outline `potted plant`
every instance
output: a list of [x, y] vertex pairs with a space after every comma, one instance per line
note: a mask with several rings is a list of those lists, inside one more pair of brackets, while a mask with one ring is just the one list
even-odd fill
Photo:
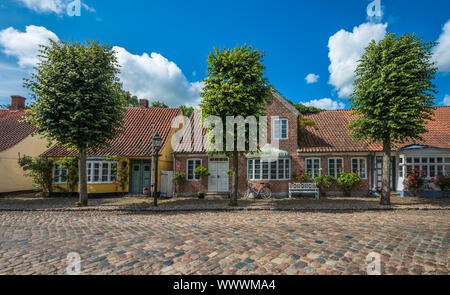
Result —
[[198, 194], [198, 198], [200, 199], [204, 199], [205, 197], [205, 192], [201, 191], [199, 191]]
[[[203, 186], [202, 184], [205, 177], [207, 177], [211, 175], [211, 174], [204, 166], [200, 165], [195, 170], [195, 174], [199, 175], [201, 180], [201, 186]], [[205, 195], [206, 194], [202, 191], [199, 191], [198, 194], [199, 199], [204, 199]]]
[[[357, 173], [350, 173], [342, 172], [338, 178], [337, 183], [338, 187], [343, 191], [345, 197], [350, 197], [352, 192], [356, 187], [361, 186], [362, 182], [361, 178], [360, 177]], [[341, 166], [340, 169], [342, 169]]]
[[326, 196], [326, 189], [328, 189], [336, 183], [336, 179], [333, 176], [329, 175], [322, 175], [315, 177], [313, 181], [319, 188], [321, 195]]

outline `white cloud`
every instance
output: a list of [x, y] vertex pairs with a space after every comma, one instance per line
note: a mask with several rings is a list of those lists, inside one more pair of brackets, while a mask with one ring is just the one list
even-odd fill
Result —
[[[28, 8], [36, 12], [41, 13], [54, 13], [60, 15], [66, 13], [68, 4], [72, 3], [75, 0], [15, 0], [21, 3]], [[91, 12], [95, 12], [94, 8], [90, 7], [84, 3], [81, 3], [82, 7]]]
[[305, 79], [307, 82], [307, 84], [312, 84], [318, 82], [318, 81], [320, 77], [321, 76], [312, 73], [308, 74], [305, 78]]
[[436, 62], [440, 72], [450, 72], [450, 20], [443, 26], [443, 31], [440, 36], [438, 40], [439, 44], [435, 47], [434, 52], [434, 58]]
[[450, 106], [450, 95], [447, 94], [444, 98], [443, 102], [445, 106]]
[[303, 105], [307, 106], [311, 106], [323, 109], [330, 110], [343, 109], [345, 108], [345, 104], [341, 102], [335, 101], [329, 98], [322, 98], [324, 99], [316, 100], [312, 100], [308, 102], [301, 102]]
[[329, 83], [334, 86], [340, 98], [349, 96], [353, 90], [353, 83], [355, 79], [354, 72], [363, 53], [365, 48], [370, 42], [372, 40], [378, 41], [384, 38], [386, 32], [387, 24], [365, 23], [353, 28], [353, 32], [349, 32], [342, 29], [329, 38], [329, 58], [331, 63], [329, 67], [330, 77]]
[[23, 68], [28, 67], [34, 67], [39, 60], [38, 55], [39, 45], [44, 45], [49, 43], [49, 39], [57, 41], [58, 37], [52, 32], [43, 27], [40, 27], [31, 25], [26, 27], [25, 32], [21, 32], [11, 27], [0, 31], [0, 47], [3, 47], [2, 52], [6, 54], [17, 58], [19, 66]]
[[125, 89], [135, 95], [141, 98], [147, 98], [150, 100], [161, 100], [171, 106], [177, 106], [183, 104], [194, 106], [200, 102], [200, 93], [203, 86], [203, 82], [189, 82], [178, 66], [160, 54], [156, 53], [137, 55], [129, 53], [125, 48], [115, 46], [113, 49], [116, 53], [118, 61], [121, 66], [121, 72], [119, 76]]

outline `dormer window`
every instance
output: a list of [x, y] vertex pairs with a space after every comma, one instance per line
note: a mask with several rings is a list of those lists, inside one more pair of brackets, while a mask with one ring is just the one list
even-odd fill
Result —
[[273, 139], [278, 140], [284, 140], [288, 139], [288, 119], [284, 118], [280, 118], [278, 119], [274, 119], [273, 122]]

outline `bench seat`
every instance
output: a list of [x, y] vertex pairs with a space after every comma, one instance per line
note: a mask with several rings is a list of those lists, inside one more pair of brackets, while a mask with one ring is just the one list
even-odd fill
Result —
[[315, 183], [296, 183], [294, 184], [289, 184], [289, 198], [292, 199], [292, 195], [297, 194], [302, 194], [307, 193], [314, 194], [317, 200], [321, 199], [320, 198], [320, 191], [319, 189]]

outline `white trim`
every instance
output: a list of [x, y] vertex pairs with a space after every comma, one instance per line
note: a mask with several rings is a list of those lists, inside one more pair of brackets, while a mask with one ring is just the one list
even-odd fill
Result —
[[[281, 158], [274, 161], [262, 160], [257, 158], [255, 159], [247, 159], [247, 168], [246, 166], [247, 181], [287, 181], [291, 179], [291, 158]], [[272, 162], [277, 162], [276, 171], [276, 179], [271, 179], [272, 172], [271, 170]], [[268, 179], [263, 179], [263, 163], [268, 163]], [[280, 167], [279, 165], [279, 161], [283, 161], [283, 170], [284, 168], [283, 174], [286, 178], [279, 178], [279, 171]], [[259, 178], [255, 178], [255, 171], [256, 173], [255, 164], [256, 161], [260, 161]], [[250, 161], [252, 164], [252, 174], [253, 178], [249, 178], [249, 170], [248, 170]], [[287, 175], [285, 174], [287, 170]]]
[[342, 160], [342, 166], [341, 166], [345, 172], [344, 158], [338, 157], [331, 157], [329, 158], [328, 159], [328, 175], [332, 175], [333, 177], [338, 178], [338, 173], [339, 175], [338, 170], [339, 170], [338, 167], [339, 167], [337, 163], [337, 161], [335, 161], [336, 167], [335, 166], [336, 170], [336, 175], [333, 175], [329, 172], [331, 172], [330, 165], [330, 160], [334, 159], [335, 160], [340, 160], [338, 159]]
[[[57, 176], [56, 174], [56, 170], [60, 171], [61, 172], [62, 170], [66, 170], [66, 179], [67, 177], [68, 169], [63, 169], [62, 167], [62, 163], [54, 163], [53, 168], [52, 183], [55, 184], [67, 184], [67, 179], [65, 182], [61, 181], [62, 178], [62, 174], [60, 173], [59, 172]], [[58, 177], [58, 181], [56, 182], [55, 183], [55, 178]], [[58, 167], [60, 166], [61, 168], [56, 169], [57, 165]]]
[[[195, 161], [200, 161], [200, 166], [203, 166], [202, 159], [198, 158], [189, 158], [191, 159], [186, 159], [186, 177], [187, 181], [192, 182], [197, 181], [195, 182], [201, 181], [201, 177], [198, 178], [200, 179], [196, 179], [195, 169], [196, 169], [195, 165]], [[188, 172], [189, 166], [189, 161], [194, 161], [194, 168], [193, 175], [193, 179], [189, 179], [189, 170]]]
[[[314, 178], [318, 176], [321, 176], [322, 173], [320, 172], [322, 171], [321, 166], [321, 158], [313, 157], [309, 157], [311, 158], [305, 158], [305, 165], [307, 173], [308, 171], [308, 160], [312, 160], [312, 175], [311, 173], [312, 178]], [[318, 175], [314, 175], [314, 161], [317, 160], [319, 161], [319, 170]]]
[[[367, 159], [362, 157], [353, 157], [355, 158], [351, 158], [351, 172], [353, 172], [353, 160], [358, 160], [357, 169], [358, 169], [360, 173], [358, 174], [361, 178], [362, 179], [366, 180], [368, 176], [367, 169]], [[362, 170], [361, 164], [360, 160], [364, 160], [365, 165], [364, 169], [365, 173], [365, 177], [362, 177], [360, 174]]]
[[[116, 180], [114, 181], [111, 180], [111, 176], [112, 164], [116, 163], [116, 170], [118, 170], [118, 162], [116, 161], [104, 161], [98, 160], [92, 161], [94, 160], [88, 160], [87, 163], [86, 167], [87, 181], [88, 184], [110, 184], [118, 181], [118, 177], [116, 173]], [[94, 177], [94, 166], [95, 164], [99, 164], [99, 168], [98, 181], [93, 181]], [[103, 165], [107, 163], [107, 181], [103, 181]], [[90, 170], [91, 174], [89, 174], [89, 164], [91, 164], [91, 168]]]
[[[288, 118], [284, 118], [276, 117], [272, 119], [272, 138], [275, 140], [288, 140], [289, 138], [289, 120]], [[282, 133], [282, 127], [281, 122], [285, 122], [284, 121], [286, 122], [286, 138], [283, 138], [281, 137]], [[275, 122], [276, 122], [278, 121], [280, 122], [279, 127], [279, 137], [276, 137], [275, 134]]]

